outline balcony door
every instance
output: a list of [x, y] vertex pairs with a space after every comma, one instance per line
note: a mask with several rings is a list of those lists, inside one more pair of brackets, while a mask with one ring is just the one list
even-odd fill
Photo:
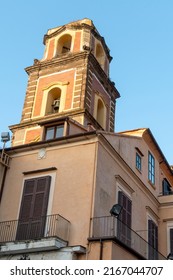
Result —
[[32, 179], [25, 180], [22, 199], [21, 204], [19, 218], [18, 226], [17, 230], [16, 239], [17, 240], [36, 239], [44, 236], [44, 231], [46, 219], [47, 210], [49, 194], [51, 177], [49, 176], [43, 176], [45, 177], [40, 177]]

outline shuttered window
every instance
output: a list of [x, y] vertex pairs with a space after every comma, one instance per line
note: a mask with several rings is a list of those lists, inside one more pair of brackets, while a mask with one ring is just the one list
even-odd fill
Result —
[[17, 231], [16, 240], [36, 239], [44, 236], [44, 230], [46, 219], [47, 210], [49, 194], [51, 177], [49, 176], [45, 176], [43, 177], [35, 178], [33, 179], [25, 180], [23, 193], [20, 210], [18, 227]]
[[127, 245], [131, 246], [130, 245], [131, 241], [131, 229], [132, 211], [132, 201], [121, 191], [119, 191], [118, 194], [118, 204], [119, 204], [123, 207], [119, 217], [118, 224], [117, 226], [118, 230], [117, 235], [120, 240]]
[[148, 237], [149, 249], [148, 251], [149, 255], [148, 259], [157, 259], [158, 257], [158, 228], [156, 224], [150, 219], [148, 221]]

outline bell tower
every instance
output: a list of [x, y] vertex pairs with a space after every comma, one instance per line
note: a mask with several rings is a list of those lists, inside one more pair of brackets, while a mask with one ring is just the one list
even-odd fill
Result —
[[44, 37], [44, 41], [45, 49], [43, 58], [41, 60], [35, 59], [33, 65], [25, 69], [28, 75], [28, 82], [21, 120], [19, 124], [13, 125], [10, 128], [13, 134], [12, 146], [20, 145], [37, 141], [47, 140], [51, 139], [57, 135], [64, 136], [73, 132], [68, 126], [70, 121], [82, 129], [86, 131], [89, 123], [93, 129], [100, 129], [112, 132], [114, 131], [115, 112], [115, 105], [116, 99], [120, 96], [119, 93], [109, 78], [109, 65], [111, 61], [110, 53], [104, 39], [99, 33], [90, 19], [85, 19], [77, 21], [58, 27], [50, 29]]

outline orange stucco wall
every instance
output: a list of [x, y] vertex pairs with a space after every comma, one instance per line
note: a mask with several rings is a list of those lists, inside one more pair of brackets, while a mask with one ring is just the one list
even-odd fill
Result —
[[69, 83], [67, 87], [67, 90], [65, 104], [65, 109], [70, 109], [72, 101], [73, 93], [74, 80], [75, 70], [71, 70], [63, 73], [56, 73], [56, 74], [44, 77], [41, 77], [38, 82], [36, 97], [35, 101], [33, 117], [37, 117], [40, 116], [42, 104], [43, 97], [44, 91], [45, 88], [54, 83], [56, 84], [58, 82], [66, 82], [68, 81]]
[[39, 128], [40, 129], [35, 129], [26, 131], [25, 143], [29, 143], [35, 141], [35, 142], [40, 141], [40, 135], [41, 129]]
[[75, 52], [80, 51], [81, 37], [81, 32], [76, 32], [75, 35], [74, 45], [73, 50]]
[[47, 46], [49, 46], [47, 51], [47, 55], [46, 59], [49, 60], [53, 58], [54, 51], [55, 45], [55, 38], [54, 38], [50, 40], [49, 41], [49, 45]]

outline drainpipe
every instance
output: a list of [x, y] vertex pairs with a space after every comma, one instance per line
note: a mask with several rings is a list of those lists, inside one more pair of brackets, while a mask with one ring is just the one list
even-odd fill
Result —
[[1, 135], [1, 140], [3, 143], [3, 147], [1, 151], [0, 160], [0, 166], [1, 164], [0, 168], [2, 169], [2, 179], [0, 189], [0, 203], [1, 201], [3, 192], [5, 181], [7, 170], [8, 165], [9, 167], [9, 162], [10, 158], [5, 152], [5, 147], [6, 143], [10, 140], [10, 136], [9, 132], [2, 132]]
[[4, 168], [2, 180], [0, 190], [0, 204], [1, 202], [2, 196], [4, 188], [6, 175], [7, 171], [7, 166], [4, 166]]
[[7, 169], [9, 168], [9, 164], [10, 158], [8, 154], [6, 154], [4, 150], [5, 150], [5, 142], [3, 148], [4, 149], [2, 149], [0, 157], [0, 167], [2, 171], [2, 179], [0, 179], [0, 204], [1, 202], [2, 196], [4, 188], [6, 175], [7, 173]]
[[100, 239], [100, 255], [99, 260], [102, 260], [103, 258], [103, 241], [104, 240]]

